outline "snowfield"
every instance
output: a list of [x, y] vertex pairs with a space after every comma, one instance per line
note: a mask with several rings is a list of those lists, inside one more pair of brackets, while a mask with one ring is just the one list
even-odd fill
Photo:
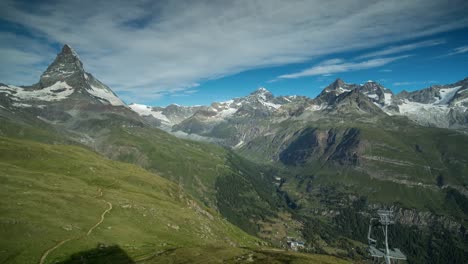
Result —
[[94, 96], [98, 98], [103, 99], [113, 106], [125, 106], [125, 105], [113, 92], [103, 86], [102, 88], [91, 85], [90, 84], [91, 89], [86, 89], [87, 92]]
[[129, 105], [130, 109], [131, 109], [137, 113], [141, 116], [151, 116], [164, 122], [164, 123], [171, 124], [171, 121], [160, 111], [154, 111], [153, 112], [152, 107], [141, 104], [135, 104], [135, 103]]
[[448, 104], [448, 103], [458, 91], [461, 87], [462, 86], [457, 86], [457, 87], [442, 89], [439, 90], [440, 95], [441, 97], [434, 103], [439, 105]]
[[[64, 81], [59, 81], [54, 84], [48, 87], [42, 89], [34, 90], [30, 90], [15, 86], [10, 85], [0, 87], [0, 93], [8, 93], [14, 101], [33, 101], [31, 100], [40, 101], [59, 101], [65, 99], [76, 91]], [[18, 103], [17, 102], [16, 106], [25, 107], [30, 107], [30, 104]]]

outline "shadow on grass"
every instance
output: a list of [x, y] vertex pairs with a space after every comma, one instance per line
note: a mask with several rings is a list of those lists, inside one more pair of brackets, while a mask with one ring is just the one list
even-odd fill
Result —
[[98, 246], [97, 248], [89, 250], [76, 253], [72, 255], [67, 259], [61, 262], [57, 262], [60, 264], [122, 264], [132, 264], [136, 263], [126, 254], [126, 252], [116, 245], [112, 246], [102, 247]]

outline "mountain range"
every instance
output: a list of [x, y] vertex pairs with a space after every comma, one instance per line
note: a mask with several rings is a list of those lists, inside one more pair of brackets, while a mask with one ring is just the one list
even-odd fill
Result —
[[369, 81], [364, 84], [348, 84], [339, 78], [325, 88], [317, 97], [313, 99], [302, 96], [275, 96], [263, 87], [246, 96], [223, 102], [215, 102], [208, 106], [181, 106], [174, 104], [164, 107], [155, 107], [138, 104], [130, 104], [129, 107], [154, 125], [179, 136], [183, 136], [220, 142], [232, 147], [239, 147], [263, 132], [250, 132], [248, 128], [242, 128], [240, 124], [249, 122], [255, 119], [269, 119], [269, 123], [276, 123], [285, 121], [290, 119], [297, 120], [301, 119], [305, 120], [327, 118], [331, 115], [336, 116], [356, 115], [373, 117], [378, 116], [403, 116], [423, 126], [431, 127], [448, 128], [468, 132], [468, 78], [452, 84], [444, 85], [436, 85], [423, 89], [410, 92], [404, 91], [396, 95], [390, 90], [375, 82]]
[[[156, 263], [177, 257], [180, 263], [220, 260], [230, 263], [309, 263], [367, 262], [369, 257], [366, 251], [368, 222], [378, 208], [394, 209], [397, 224], [392, 234], [395, 245], [407, 254], [410, 263], [462, 263], [468, 257], [468, 206], [468, 79], [451, 84], [396, 94], [376, 82], [369, 81], [363, 84], [350, 84], [338, 79], [328, 86], [315, 98], [300, 96], [275, 96], [263, 87], [246, 96], [205, 106], [178, 106], [159, 107], [136, 104], [126, 105], [111, 89], [85, 70], [79, 56], [69, 45], [65, 45], [37, 83], [30, 86], [0, 85], [0, 132], [2, 196], [0, 231], [2, 237], [19, 237], [12, 242], [1, 241], [0, 261], [11, 263], [76, 263], [80, 258], [92, 262], [103, 256], [115, 259], [113, 263], [130, 262]], [[280, 250], [291, 237], [305, 242], [307, 254], [296, 254]]]

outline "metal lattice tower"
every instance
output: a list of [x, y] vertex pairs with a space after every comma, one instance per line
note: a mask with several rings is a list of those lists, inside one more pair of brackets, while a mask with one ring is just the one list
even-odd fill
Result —
[[[373, 258], [381, 258], [385, 259], [383, 263], [390, 264], [392, 263], [392, 260], [406, 260], [406, 257], [398, 248], [390, 249], [388, 243], [388, 226], [395, 223], [393, 215], [393, 211], [389, 210], [378, 210], [377, 213], [380, 218], [371, 218], [369, 226], [368, 237], [369, 248], [369, 252]], [[372, 238], [371, 238], [373, 223], [374, 220], [378, 220], [378, 224], [382, 227], [383, 234], [385, 238], [384, 244], [385, 248], [377, 249], [377, 240]]]

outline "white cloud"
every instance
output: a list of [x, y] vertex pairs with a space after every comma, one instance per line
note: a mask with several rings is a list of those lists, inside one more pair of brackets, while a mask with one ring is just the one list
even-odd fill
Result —
[[[33, 59], [38, 55], [37, 61], [51, 61], [53, 57], [43, 43], [69, 43], [77, 50], [85, 65], [86, 69], [117, 91], [125, 94], [129, 98], [147, 93], [153, 96], [188, 89], [195, 83], [257, 68], [304, 62], [316, 57], [341, 52], [369, 48], [402, 41], [468, 26], [468, 18], [465, 14], [468, 5], [467, 1], [457, 0], [448, 2], [443, 0], [425, 1], [421, 0], [411, 1], [362, 0], [358, 1], [283, 1], [277, 0], [201, 1], [131, 1], [117, 0], [112, 2], [97, 0], [35, 2], [21, 2], [10, 0], [2, 0], [0, 4], [0, 16], [4, 19], [23, 26], [31, 32], [32, 36], [3, 43], [0, 47], [4, 53], [14, 54], [9, 50], [16, 49], [18, 44], [29, 46], [43, 46], [43, 52], [30, 54]], [[23, 83], [25, 79], [22, 71], [12, 70], [26, 64], [39, 78], [39, 72], [44, 70], [44, 65], [26, 63], [27, 59], [23, 58], [22, 62], [0, 60], [0, 77], [8, 75], [8, 80], [14, 83]], [[29, 53], [27, 49], [18, 50]]]
[[299, 72], [278, 76], [277, 79], [294, 79], [302, 77], [319, 75], [328, 76], [332, 74], [353, 71], [374, 68], [382, 66], [397, 60], [409, 57], [409, 55], [404, 55], [402, 56], [372, 59], [367, 61], [355, 62], [345, 62], [341, 60], [336, 60], [335, 63], [330, 63], [330, 60], [321, 63], [317, 65]]
[[467, 46], [463, 46], [453, 49], [452, 52], [449, 53], [448, 56], [456, 55], [466, 53], [468, 52], [468, 44]]
[[395, 82], [394, 81], [393, 86], [407, 86], [422, 85], [426, 85], [438, 83], [439, 82], [432, 80], [428, 80], [430, 81], [418, 81], [410, 82], [404, 81], [406, 82]]
[[[52, 49], [40, 42], [27, 44], [30, 40], [28, 38], [18, 35], [10, 33], [0, 33], [0, 82], [9, 83], [14, 83], [18, 85], [28, 85], [37, 82], [38, 78], [45, 69], [41, 69], [40, 65], [50, 62], [50, 58], [53, 58], [55, 53]], [[49, 59], [46, 58], [50, 55]]]
[[365, 59], [375, 57], [380, 57], [389, 55], [394, 54], [396, 54], [420, 48], [434, 46], [443, 44], [446, 42], [443, 40], [427, 40], [429, 41], [424, 41], [396, 46], [392, 46], [385, 49], [373, 52], [367, 53], [358, 57], [358, 59]]
[[170, 96], [175, 97], [184, 97], [191, 96], [193, 94], [198, 92], [198, 90], [187, 90], [183, 91], [179, 93], [174, 93], [170, 94]]
[[395, 86], [405, 86], [417, 84], [416, 82], [396, 82], [392, 84]]

